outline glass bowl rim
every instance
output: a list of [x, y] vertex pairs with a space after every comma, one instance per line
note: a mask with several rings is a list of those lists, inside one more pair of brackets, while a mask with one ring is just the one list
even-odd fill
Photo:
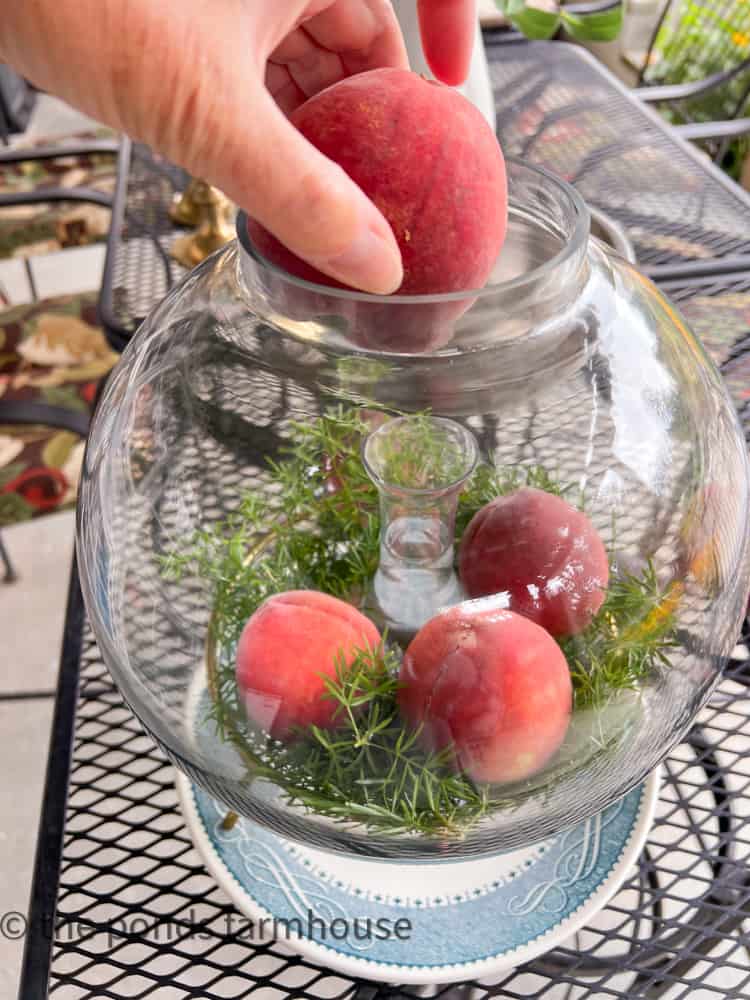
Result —
[[[560, 250], [542, 263], [519, 275], [504, 281], [489, 283], [478, 289], [468, 289], [445, 293], [409, 295], [380, 295], [315, 283], [293, 275], [272, 262], [261, 253], [250, 238], [247, 224], [250, 216], [243, 210], [237, 211], [236, 232], [242, 258], [249, 257], [253, 262], [283, 281], [311, 293], [349, 301], [385, 305], [423, 305], [461, 301], [469, 297], [475, 298], [512, 292], [534, 283], [554, 272], [585, 247], [590, 231], [590, 212], [582, 196], [572, 185], [545, 168], [530, 164], [517, 157], [505, 156], [506, 165], [534, 176], [555, 188], [557, 199], [565, 204], [565, 210], [572, 215], [572, 229]], [[515, 203], [509, 195], [508, 202], [509, 208]]]

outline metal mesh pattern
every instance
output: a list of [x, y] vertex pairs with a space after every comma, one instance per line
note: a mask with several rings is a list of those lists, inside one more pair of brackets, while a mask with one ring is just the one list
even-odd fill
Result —
[[182, 170], [156, 156], [146, 147], [126, 143], [121, 154], [120, 172], [127, 171], [127, 189], [124, 203], [116, 204], [108, 246], [108, 267], [105, 273], [101, 304], [104, 323], [120, 336], [131, 334], [154, 305], [163, 298], [171, 286], [186, 272], [169, 254], [170, 247], [180, 232], [169, 217], [169, 210], [174, 192], [183, 190], [188, 179]]
[[635, 244], [639, 264], [645, 268], [699, 259], [707, 260], [750, 253], [750, 242], [744, 220], [750, 200], [737, 186], [730, 187], [723, 175], [696, 159], [696, 154], [674, 138], [663, 121], [648, 110], [580, 50], [563, 45], [514, 44], [490, 49], [492, 78], [498, 110], [498, 132], [505, 152], [523, 157], [574, 183], [586, 200], [623, 223]]
[[[388, 997], [425, 995], [413, 988], [375, 986], [349, 980], [292, 955], [283, 945], [236, 934], [243, 921], [200, 863], [178, 809], [172, 769], [123, 704], [87, 630], [84, 645], [50, 990], [59, 998], [129, 998], [153, 996], [168, 1000], [244, 997]], [[750, 913], [750, 734], [747, 661], [737, 660], [687, 742], [678, 748], [666, 765], [658, 816], [639, 864], [620, 891], [589, 927], [552, 953], [492, 983], [474, 984], [471, 996], [542, 997], [750, 997], [750, 970], [747, 950]], [[438, 995], [456, 995], [456, 987], [442, 988]]]
[[750, 267], [747, 272], [741, 272], [730, 276], [720, 275], [699, 280], [665, 282], [663, 288], [684, 314], [690, 327], [700, 338], [704, 346], [721, 372], [733, 398], [747, 438], [750, 442]]

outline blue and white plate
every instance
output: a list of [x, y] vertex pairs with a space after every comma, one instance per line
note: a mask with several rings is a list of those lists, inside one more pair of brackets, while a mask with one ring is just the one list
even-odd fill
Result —
[[586, 923], [617, 891], [646, 841], [658, 795], [658, 777], [655, 772], [644, 784], [594, 818], [546, 842], [511, 854], [455, 863], [386, 863], [344, 857], [308, 848], [282, 838], [249, 821], [239, 820], [230, 831], [221, 828], [226, 809], [180, 774], [177, 782], [186, 822], [209, 870], [248, 920], [244, 934], [278, 938], [317, 963], [349, 975], [388, 982], [429, 984], [485, 977], [526, 962], [557, 945]]

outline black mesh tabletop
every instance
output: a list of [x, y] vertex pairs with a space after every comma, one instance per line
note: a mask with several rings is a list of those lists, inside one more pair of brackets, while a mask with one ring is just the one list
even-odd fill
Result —
[[[656, 820], [643, 853], [617, 894], [586, 928], [547, 955], [492, 981], [432, 988], [385, 986], [349, 979], [292, 954], [281, 942], [244, 940], [227, 931], [240, 916], [203, 866], [180, 814], [172, 768], [123, 703], [106, 670], [85, 618], [74, 568], [72, 580], [20, 995], [23, 1000], [92, 1000], [154, 997], [173, 1000], [255, 997], [259, 1000], [430, 997], [482, 1000], [490, 996], [558, 1000], [640, 998], [750, 1000], [750, 652], [744, 635], [722, 682], [687, 739], [666, 762]], [[491, 46], [492, 74], [500, 111], [499, 130], [508, 151], [522, 154], [572, 179], [591, 202], [626, 224], [643, 262], [655, 266], [706, 263], [706, 272], [672, 273], [662, 285], [698, 333], [723, 373], [750, 436], [750, 201], [642, 109], [579, 49], [556, 46], [516, 44]], [[141, 148], [123, 146], [119, 207], [109, 245], [104, 304], [126, 335], [181, 272], [166, 254], [174, 234], [166, 212], [173, 192], [184, 184], [184, 175]]]
[[679, 139], [660, 117], [625, 88], [585, 50], [564, 44], [534, 43], [490, 46], [490, 69], [498, 114], [498, 133], [505, 152], [539, 164], [574, 184], [589, 204], [606, 212], [626, 227], [633, 242], [642, 269], [677, 267], [686, 262], [715, 262], [750, 253], [750, 233], [747, 226], [750, 197], [693, 147]]
[[748, 441], [750, 442], [750, 267], [747, 271], [687, 280], [664, 281], [661, 286], [684, 315], [692, 331], [697, 334], [714, 362], [720, 369], [734, 401]]
[[[54, 826], [47, 801], [41, 865], [32, 913], [23, 1000], [45, 997], [47, 947], [51, 946], [49, 994], [59, 1000], [157, 997], [161, 1000], [232, 998], [362, 998], [431, 996], [572, 998], [637, 997], [750, 998], [750, 672], [746, 645], [740, 644], [727, 675], [686, 742], [679, 746], [665, 765], [657, 817], [646, 848], [621, 889], [591, 924], [553, 952], [496, 980], [427, 991], [363, 983], [320, 968], [274, 941], [250, 941], [235, 932], [243, 920], [203, 866], [179, 812], [173, 769], [122, 702], [87, 626], [81, 639], [80, 671], [56, 915], [52, 916], [55, 886], [44, 879], [55, 859]], [[53, 747], [50, 781], [55, 782], [65, 760], [65, 746]], [[70, 657], [63, 667], [63, 700], [74, 682], [77, 664]], [[68, 621], [81, 620], [80, 595], [74, 585]]]

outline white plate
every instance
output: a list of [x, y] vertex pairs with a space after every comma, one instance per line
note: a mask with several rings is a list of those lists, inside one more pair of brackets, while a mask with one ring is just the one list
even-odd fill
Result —
[[518, 852], [470, 861], [438, 863], [378, 862], [340, 856], [301, 846], [244, 819], [227, 832], [220, 827], [227, 810], [181, 774], [176, 781], [187, 825], [208, 869], [247, 919], [246, 935], [280, 937], [295, 951], [328, 968], [353, 976], [394, 983], [430, 984], [486, 977], [522, 964], [560, 944], [593, 917], [617, 891], [640, 854], [652, 822], [659, 784], [656, 771], [644, 784], [594, 818], [546, 842]]

